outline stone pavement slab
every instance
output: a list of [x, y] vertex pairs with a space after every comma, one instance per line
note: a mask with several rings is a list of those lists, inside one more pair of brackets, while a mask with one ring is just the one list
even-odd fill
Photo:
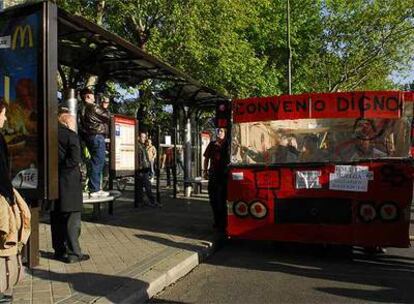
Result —
[[81, 263], [67, 264], [52, 259], [53, 253], [50, 230], [46, 214], [40, 226], [40, 265], [30, 271], [23, 283], [16, 287], [14, 295], [14, 303], [140, 303], [151, 297], [196, 267], [202, 258], [212, 252], [214, 243], [214, 234], [211, 228], [211, 214], [209, 205], [205, 197], [195, 200], [173, 199], [166, 194], [162, 200], [164, 208], [133, 208], [133, 193], [127, 191], [115, 204], [113, 217], [103, 212], [101, 219], [93, 220], [86, 214], [83, 218], [80, 242], [83, 251], [91, 256], [90, 260]]

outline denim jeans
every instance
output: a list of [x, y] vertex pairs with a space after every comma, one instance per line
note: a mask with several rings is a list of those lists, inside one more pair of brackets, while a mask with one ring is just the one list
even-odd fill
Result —
[[100, 190], [100, 186], [101, 176], [104, 166], [105, 162], [105, 139], [103, 135], [99, 134], [87, 137], [86, 144], [88, 149], [91, 157], [90, 164], [89, 181], [88, 186], [90, 192], [96, 192]]

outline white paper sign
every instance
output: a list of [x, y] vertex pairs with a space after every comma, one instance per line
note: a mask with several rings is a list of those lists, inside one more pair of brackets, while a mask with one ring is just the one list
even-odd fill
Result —
[[367, 166], [337, 165], [339, 166], [335, 166], [335, 172], [330, 174], [329, 183], [329, 189], [332, 190], [346, 191], [359, 192], [368, 192], [368, 184], [369, 180], [373, 180], [373, 174]]
[[242, 172], [232, 172], [232, 179], [235, 180], [244, 180], [244, 173]]
[[319, 181], [319, 178], [321, 174], [321, 171], [311, 170], [307, 170], [309, 171], [296, 171], [296, 189], [317, 189], [321, 188], [321, 185]]
[[116, 151], [115, 156], [115, 166], [116, 170], [135, 170], [135, 125], [119, 123], [115, 123], [115, 147]]
[[4, 37], [0, 37], [0, 49], [10, 48], [11, 44], [11, 36], [2, 36]]

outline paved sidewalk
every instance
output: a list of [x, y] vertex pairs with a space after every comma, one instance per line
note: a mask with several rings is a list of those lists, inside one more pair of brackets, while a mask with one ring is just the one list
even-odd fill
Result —
[[154, 295], [196, 267], [202, 258], [212, 252], [214, 235], [211, 226], [211, 214], [209, 205], [206, 199], [187, 200], [181, 199], [176, 200], [164, 196], [162, 201], [164, 206], [161, 210], [147, 207], [133, 209], [132, 191], [127, 193], [115, 203], [113, 216], [108, 215], [104, 209], [101, 219], [88, 220], [88, 214], [85, 215], [82, 224], [81, 246], [84, 252], [90, 254], [91, 260], [80, 263], [67, 264], [52, 259], [53, 251], [51, 243], [50, 228], [47, 219], [40, 226], [40, 247], [41, 253], [40, 266], [32, 270], [23, 283], [17, 286], [14, 293], [14, 303], [139, 303]]

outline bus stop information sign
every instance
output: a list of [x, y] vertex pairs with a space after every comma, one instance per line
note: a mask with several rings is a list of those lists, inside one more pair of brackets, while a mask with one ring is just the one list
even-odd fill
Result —
[[132, 176], [134, 175], [136, 160], [136, 141], [137, 135], [136, 133], [137, 123], [136, 119], [120, 115], [114, 115], [112, 119], [111, 128], [111, 151], [115, 152], [111, 156], [111, 170], [115, 177], [122, 176]]

